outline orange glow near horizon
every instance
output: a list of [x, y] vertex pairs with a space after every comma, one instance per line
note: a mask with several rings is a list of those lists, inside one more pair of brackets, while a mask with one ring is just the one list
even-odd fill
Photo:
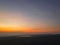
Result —
[[[31, 17], [25, 16], [24, 15], [27, 15], [23, 13], [22, 15], [21, 13], [15, 12], [14, 13], [13, 12], [6, 12], [5, 13], [3, 12], [2, 14], [0, 14], [0, 32], [25, 32], [25, 33], [36, 33], [39, 32], [39, 33], [43, 33], [43, 32], [49, 33], [49, 32], [60, 32], [60, 28], [56, 26], [55, 24], [53, 23], [54, 21], [53, 19], [50, 20], [49, 18], [48, 22], [42, 19], [37, 19], [37, 18], [35, 19], [35, 18], [33, 18], [31, 19]], [[52, 22], [50, 23], [50, 22]], [[49, 23], [48, 22], [49, 22]], [[54, 24], [54, 25], [53, 25]]]
[[[58, 28], [43, 28], [37, 29], [39, 28], [35, 29], [34, 27], [34, 29], [26, 27], [22, 28], [23, 27], [19, 28], [21, 27], [17, 28], [19, 27], [4, 27], [6, 28], [0, 27], [0, 32], [19, 32], [32, 33], [38, 33], [36, 32], [41, 33], [47, 32], [45, 33], [54, 32], [60, 32], [58, 29]], [[60, 29], [60, 28], [59, 28], [59, 29]]]

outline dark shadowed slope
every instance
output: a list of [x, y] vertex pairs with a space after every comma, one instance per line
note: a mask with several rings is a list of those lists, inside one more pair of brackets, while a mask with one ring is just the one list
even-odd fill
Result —
[[47, 44], [45, 45], [60, 45], [60, 34], [56, 34], [58, 35], [34, 35], [31, 37], [25, 37], [21, 36], [23, 37], [18, 36], [14, 36], [6, 37], [0, 37], [0, 45], [2, 44], [6, 45], [4, 44], [13, 45], [21, 45], [19, 44], [23, 45], [27, 44], [25, 45], [41, 45], [39, 44], [43, 45]]

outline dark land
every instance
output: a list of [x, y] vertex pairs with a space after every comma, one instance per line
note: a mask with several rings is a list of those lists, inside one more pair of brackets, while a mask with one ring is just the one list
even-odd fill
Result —
[[4, 37], [0, 37], [0, 45], [60, 45], [60, 34], [55, 34], [57, 35], [32, 35], [32, 37], [26, 37], [14, 36]]

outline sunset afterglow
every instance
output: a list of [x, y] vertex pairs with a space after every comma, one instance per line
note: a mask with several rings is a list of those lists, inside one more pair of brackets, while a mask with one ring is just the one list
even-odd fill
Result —
[[[60, 23], [59, 18], [60, 20], [59, 16], [59, 12], [58, 12], [55, 14], [54, 15], [54, 10], [57, 9], [57, 12], [59, 9], [57, 7], [55, 8], [56, 5], [55, 4], [50, 2], [48, 3], [44, 1], [45, 2], [41, 1], [39, 1], [35, 2], [37, 1], [32, 1], [32, 4], [30, 0], [30, 4], [29, 1], [18, 1], [18, 4], [15, 0], [14, 2], [12, 1], [8, 2], [10, 1], [1, 1], [1, 2], [0, 5], [1, 3], [0, 8], [1, 6], [0, 11], [0, 32], [20, 32], [24, 33], [22, 32], [29, 33], [38, 33], [36, 32], [41, 33], [46, 33], [44, 32], [49, 33], [59, 33], [60, 31], [60, 27], [59, 29], [60, 25], [59, 21]], [[57, 13], [57, 17], [56, 15]], [[3, 4], [3, 2], [4, 2], [4, 3]], [[42, 2], [42, 3], [41, 4], [41, 2]], [[53, 5], [54, 5], [54, 6], [53, 7]]]

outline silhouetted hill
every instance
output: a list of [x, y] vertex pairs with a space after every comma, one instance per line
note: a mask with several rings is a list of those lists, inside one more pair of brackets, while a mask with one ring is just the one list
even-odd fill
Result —
[[34, 35], [31, 37], [24, 37], [16, 36], [4, 37], [0, 37], [0, 45], [4, 44], [5, 45], [5, 44], [10, 45], [60, 45], [60, 34], [56, 34], [58, 35]]

